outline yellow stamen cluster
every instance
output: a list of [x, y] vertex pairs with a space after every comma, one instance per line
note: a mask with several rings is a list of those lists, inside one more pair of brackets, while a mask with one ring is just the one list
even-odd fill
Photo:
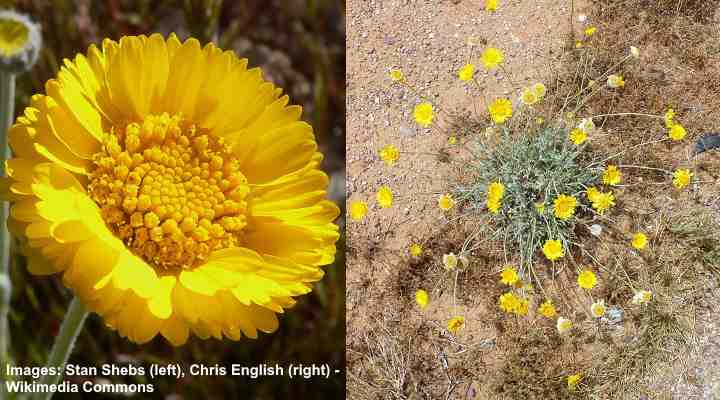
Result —
[[238, 245], [242, 238], [242, 230], [246, 224], [246, 197], [250, 190], [246, 178], [239, 170], [239, 163], [223, 140], [215, 137], [176, 116], [163, 115], [148, 116], [141, 123], [133, 122], [108, 134], [101, 152], [94, 155], [95, 168], [90, 177], [89, 192], [101, 208], [103, 217], [110, 229], [137, 255], [156, 267], [166, 268], [190, 268], [207, 258], [212, 251]]

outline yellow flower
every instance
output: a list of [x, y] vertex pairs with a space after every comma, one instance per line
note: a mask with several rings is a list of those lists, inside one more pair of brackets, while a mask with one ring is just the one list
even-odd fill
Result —
[[581, 288], [589, 290], [595, 287], [597, 283], [597, 279], [595, 274], [589, 270], [582, 270], [578, 276], [577, 281], [578, 284]]
[[380, 156], [381, 160], [385, 162], [388, 166], [392, 166], [396, 163], [399, 158], [400, 153], [397, 147], [391, 144], [384, 147], [380, 150]]
[[546, 301], [542, 303], [540, 307], [538, 308], [538, 312], [545, 317], [550, 318], [552, 318], [557, 314], [556, 309], [550, 300], [546, 300]]
[[674, 124], [674, 116], [676, 115], [673, 109], [669, 108], [664, 115], [664, 121], [667, 128], [670, 129]]
[[498, 0], [485, 0], [485, 7], [486, 11], [496, 11], [498, 3]]
[[620, 170], [614, 165], [608, 165], [605, 170], [603, 174], [602, 179], [603, 184], [608, 185], [616, 185], [620, 183], [622, 178]]
[[350, 215], [353, 220], [362, 220], [366, 216], [368, 211], [368, 207], [366, 203], [362, 201], [353, 201], [350, 205]]
[[608, 86], [612, 88], [620, 88], [624, 87], [625, 83], [625, 82], [622, 76], [614, 74], [608, 76], [607, 81]]
[[392, 206], [393, 202], [393, 194], [391, 189], [387, 186], [381, 186], [378, 191], [376, 197], [378, 203], [381, 208], [388, 208]]
[[586, 191], [586, 195], [589, 201], [592, 202], [596, 202], [599, 197], [601, 193], [596, 187], [589, 187]]
[[438, 206], [441, 210], [446, 211], [447, 211], [453, 208], [455, 204], [455, 202], [453, 199], [451, 194], [442, 194], [438, 199]]
[[679, 189], [682, 189], [688, 185], [691, 181], [694, 173], [687, 169], [677, 169], [673, 174], [673, 180], [672, 182], [675, 187]]
[[580, 40], [576, 40], [575, 43], [575, 48], [578, 49], [583, 48], [584, 46], [584, 42]]
[[0, 10], [0, 69], [10, 73], [16, 74], [30, 70], [37, 60], [39, 54], [42, 47], [42, 40], [39, 24], [35, 24], [25, 15], [9, 10]]
[[399, 69], [392, 69], [389, 74], [390, 78], [395, 82], [400, 82], [405, 80], [405, 78], [403, 72]]
[[576, 206], [577, 206], [577, 201], [575, 197], [561, 194], [555, 199], [553, 207], [555, 217], [562, 220], [566, 220], [570, 218], [574, 215]]
[[493, 199], [489, 198], [487, 201], [487, 205], [488, 209], [491, 213], [497, 214], [501, 208], [502, 204], [500, 199]]
[[523, 90], [520, 98], [523, 104], [528, 105], [533, 105], [538, 102], [538, 97], [534, 91], [528, 88], [524, 88]]
[[487, 205], [488, 209], [493, 213], [498, 213], [501, 206], [501, 201], [504, 195], [505, 188], [503, 184], [499, 181], [495, 181], [490, 184], [488, 188]]
[[548, 260], [553, 261], [563, 257], [564, 256], [564, 252], [562, 244], [560, 240], [553, 240], [549, 239], [545, 241], [542, 249], [543, 253]]
[[539, 99], [544, 97], [546, 93], [546, 88], [544, 84], [542, 83], [537, 83], [533, 86], [533, 90], [535, 94]]
[[575, 145], [579, 145], [583, 143], [587, 140], [588, 135], [583, 130], [579, 128], [576, 128], [571, 131], [569, 138]]
[[635, 58], [638, 59], [640, 56], [640, 52], [638, 48], [634, 46], [631, 46], [630, 49], [630, 55]]
[[56, 79], [46, 82], [46, 94], [36, 94], [8, 133], [15, 158], [7, 162], [14, 196], [10, 225], [17, 235], [27, 236], [29, 272], [42, 275], [63, 273], [62, 280], [89, 309], [105, 318], [103, 323], [135, 343], [147, 343], [159, 333], [174, 345], [185, 344], [191, 331], [200, 338], [256, 338], [259, 332], [274, 332], [278, 327], [277, 314], [296, 303], [293, 297], [308, 293], [324, 273], [320, 266], [333, 263], [339, 233], [334, 221], [340, 209], [324, 197], [328, 178], [318, 167], [322, 155], [318, 152], [312, 127], [300, 120], [301, 107], [289, 105], [281, 90], [263, 79], [260, 68], [247, 69], [248, 62], [210, 43], [203, 47], [195, 38], [181, 43], [173, 34], [167, 40], [158, 35], [122, 37], [119, 42], [108, 40], [65, 62]]
[[523, 298], [521, 299], [520, 299], [518, 304], [515, 310], [513, 311], [518, 315], [523, 316], [527, 315], [529, 308], [529, 302], [527, 298]]
[[453, 145], [457, 144], [457, 139], [455, 135], [451, 135], [448, 139], [448, 145]]
[[596, 302], [594, 302], [591, 306], [591, 312], [592, 316], [596, 318], [600, 318], [604, 316], [606, 311], [606, 307], [604, 301], [605, 300], [600, 300]]
[[475, 66], [473, 64], [469, 63], [467, 64], [466, 64], [459, 70], [458, 75], [460, 80], [463, 81], [468, 81], [472, 79], [474, 75], [475, 70]]
[[592, 200], [592, 206], [601, 216], [606, 211], [615, 205], [615, 200], [614, 196], [612, 192], [600, 192], [595, 196], [595, 200]]
[[574, 375], [568, 376], [567, 380], [568, 390], [572, 391], [576, 391], [578, 385], [582, 378], [582, 374], [576, 374]]
[[503, 123], [512, 116], [512, 104], [509, 100], [505, 99], [495, 99], [490, 105], [488, 109], [491, 117], [493, 121], [497, 124], [501, 124]]
[[486, 70], [494, 70], [503, 62], [504, 58], [503, 52], [496, 48], [488, 47], [483, 52], [481, 56], [481, 60]]
[[643, 290], [636, 292], [634, 296], [633, 295], [632, 303], [636, 305], [641, 305], [649, 303], [652, 299], [653, 295], [651, 291], [646, 290]]
[[593, 26], [588, 26], [584, 31], [585, 36], [589, 37], [592, 36], [596, 33], [597, 29], [597, 28]]
[[444, 266], [446, 270], [452, 270], [456, 268], [458, 263], [458, 258], [455, 254], [451, 252], [452, 253], [444, 254], [442, 258], [443, 266]]
[[427, 305], [429, 300], [429, 296], [427, 292], [422, 289], [418, 289], [415, 294], [415, 298], [416, 302], [420, 307], [422, 309], [426, 308]]
[[453, 335], [457, 334], [458, 331], [463, 328], [465, 321], [464, 317], [460, 316], [455, 316], [448, 321], [447, 326], [448, 331], [452, 333]]
[[505, 266], [501, 272], [501, 283], [508, 285], [513, 285], [520, 280], [516, 270], [513, 266]]
[[413, 257], [417, 257], [421, 256], [423, 251], [423, 247], [419, 244], [412, 244], [409, 249], [410, 253]]
[[673, 123], [673, 124], [670, 128], [668, 134], [671, 139], [675, 141], [679, 141], [683, 139], [686, 135], [686, 131], [685, 129], [681, 124], [677, 123]]
[[572, 321], [561, 316], [560, 316], [557, 321], [557, 329], [560, 335], [564, 334], [572, 329], [573, 325]]
[[647, 237], [644, 233], [640, 232], [637, 232], [633, 237], [631, 243], [634, 248], [640, 250], [645, 248], [647, 244]]
[[432, 104], [425, 102], [417, 105], [414, 110], [414, 117], [416, 122], [420, 125], [424, 127], [428, 127], [432, 122], [434, 118], [434, 113]]

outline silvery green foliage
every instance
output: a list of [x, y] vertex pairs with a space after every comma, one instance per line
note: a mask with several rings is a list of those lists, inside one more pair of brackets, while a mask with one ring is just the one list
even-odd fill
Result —
[[20, 73], [29, 70], [36, 63], [42, 44], [42, 38], [39, 25], [32, 22], [28, 16], [9, 10], [2, 10], [0, 13], [0, 20], [9, 20], [16, 21], [26, 26], [28, 30], [28, 39], [21, 51], [9, 56], [0, 55], [0, 69], [14, 73]]
[[[456, 188], [456, 196], [460, 201], [469, 203], [471, 212], [490, 216], [489, 228], [494, 229], [493, 238], [502, 240], [508, 244], [519, 247], [521, 259], [521, 269], [531, 265], [535, 256], [547, 239], [561, 240], [567, 254], [573, 236], [577, 215], [588, 207], [584, 193], [588, 186], [596, 185], [603, 169], [599, 166], [593, 166], [582, 146], [576, 146], [569, 141], [567, 129], [547, 126], [535, 133], [511, 132], [504, 127], [499, 143], [484, 157], [471, 162], [475, 178], [473, 185]], [[578, 203], [575, 216], [565, 221], [554, 217], [553, 202], [559, 194], [574, 196]], [[488, 185], [498, 180], [506, 187], [500, 212], [496, 214], [490, 213], [486, 207]], [[539, 212], [537, 205], [545, 207], [543, 213]]]

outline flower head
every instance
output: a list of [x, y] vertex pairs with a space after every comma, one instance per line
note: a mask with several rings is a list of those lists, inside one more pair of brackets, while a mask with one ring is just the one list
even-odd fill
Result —
[[574, 215], [576, 206], [577, 206], [577, 201], [575, 197], [561, 194], [555, 199], [553, 207], [555, 217], [562, 220], [566, 220], [570, 218]]
[[551, 240], [549, 239], [545, 241], [542, 249], [543, 253], [548, 260], [553, 261], [563, 257], [564, 253], [562, 242], [559, 240]]
[[636, 249], [641, 250], [645, 248], [647, 244], [647, 237], [644, 233], [640, 232], [639, 232], [635, 234], [634, 234], [631, 242], [632, 246]]
[[573, 325], [572, 321], [568, 319], [561, 316], [557, 319], [557, 324], [556, 324], [558, 332], [562, 335], [566, 333], [572, 329]]
[[493, 121], [497, 124], [501, 124], [503, 123], [512, 116], [512, 104], [509, 100], [505, 99], [495, 99], [490, 105], [488, 109], [491, 117]]
[[596, 318], [600, 318], [604, 316], [606, 311], [606, 307], [604, 301], [605, 300], [600, 300], [596, 302], [594, 302], [591, 306], [591, 312], [592, 316]]
[[470, 63], [463, 65], [463, 67], [458, 71], [458, 76], [461, 81], [469, 81], [473, 78], [475, 70], [475, 65]]
[[505, 266], [501, 272], [501, 283], [508, 285], [513, 285], [519, 281], [519, 277], [515, 267], [511, 266]]
[[360, 220], [364, 219], [367, 214], [368, 210], [367, 204], [363, 201], [353, 201], [350, 205], [350, 215], [353, 220]]
[[582, 374], [575, 374], [567, 377], [567, 382], [568, 390], [573, 392], [576, 391], [578, 385], [582, 378]]
[[392, 166], [396, 163], [399, 158], [400, 153], [397, 147], [391, 144], [386, 146], [381, 149], [379, 154], [382, 161], [384, 161], [387, 166]]
[[585, 36], [589, 37], [592, 36], [596, 33], [597, 29], [597, 28], [593, 26], [588, 26], [584, 31]]
[[595, 200], [591, 200], [593, 209], [595, 209], [598, 214], [603, 215], [605, 211], [606, 211], [615, 205], [615, 198], [613, 192], [599, 192], [593, 196]]
[[498, 301], [500, 309], [507, 313], [513, 313], [519, 315], [526, 315], [528, 311], [529, 303], [528, 299], [524, 298], [520, 298], [512, 292], [506, 292], [500, 296]]
[[584, 289], [589, 290], [595, 287], [597, 283], [597, 279], [595, 274], [589, 270], [582, 270], [578, 276], [577, 282], [580, 287]]
[[677, 123], [673, 123], [673, 125], [669, 128], [668, 135], [672, 140], [677, 141], [683, 140], [687, 133], [685, 129], [681, 124]]
[[593, 202], [597, 201], [601, 193], [596, 187], [589, 187], [586, 191], [586, 195], [589, 201]]
[[636, 305], [643, 305], [649, 303], [652, 299], [653, 295], [651, 291], [646, 290], [643, 290], [636, 292], [634, 296], [633, 295], [632, 303]]
[[42, 47], [42, 38], [39, 26], [31, 21], [27, 16], [8, 10], [2, 10], [0, 13], [0, 69], [12, 73], [18, 73], [30, 70], [37, 60], [40, 51]]
[[523, 104], [528, 105], [533, 105], [538, 102], [539, 99], [537, 95], [534, 90], [532, 90], [529, 88], [524, 88], [521, 94], [520, 99]]
[[486, 11], [496, 11], [497, 9], [498, 4], [498, 0], [485, 0], [485, 7]]
[[663, 117], [666, 126], [669, 130], [674, 124], [674, 116], [676, 115], [673, 109], [669, 108], [666, 112]]
[[483, 52], [481, 56], [481, 60], [486, 70], [494, 70], [503, 62], [504, 58], [503, 52], [496, 48], [488, 47]]
[[620, 88], [624, 87], [625, 83], [624, 78], [619, 75], [613, 74], [608, 76], [607, 81], [608, 86], [612, 88]]
[[440, 209], [444, 211], [448, 211], [454, 207], [455, 203], [454, 199], [453, 199], [451, 194], [442, 194], [438, 199], [438, 206]]
[[493, 213], [498, 213], [502, 205], [502, 199], [504, 195], [505, 190], [505, 186], [499, 181], [495, 181], [490, 184], [488, 188], [487, 203], [486, 203], [489, 210]]
[[579, 145], [585, 142], [586, 141], [588, 136], [586, 132], [579, 128], [574, 128], [570, 133], [569, 138], [575, 145]]
[[273, 332], [278, 328], [277, 314], [296, 303], [293, 298], [311, 291], [312, 283], [323, 277], [321, 266], [333, 263], [339, 233], [334, 221], [340, 209], [325, 197], [328, 178], [318, 167], [322, 155], [318, 152], [312, 127], [300, 119], [302, 108], [288, 105], [288, 96], [263, 78], [260, 68], [247, 69], [248, 62], [210, 43], [203, 47], [194, 38], [181, 43], [173, 34], [167, 39], [157, 35], [122, 37], [119, 42], [105, 40], [99, 49], [92, 44], [87, 53], [66, 61], [56, 77], [45, 84], [47, 94], [33, 96], [30, 104], [8, 133], [15, 156], [8, 164], [14, 195], [11, 224], [29, 237], [29, 270], [36, 274], [63, 273], [63, 281], [88, 308], [102, 316], [105, 324], [136, 343], [146, 343], [159, 333], [175, 346], [186, 342], [191, 331], [201, 338], [256, 338], [259, 332]]
[[621, 182], [622, 176], [620, 171], [617, 166], [613, 165], [608, 165], [605, 170], [603, 174], [602, 179], [603, 184], [608, 185], [616, 185]]
[[682, 189], [688, 185], [691, 181], [694, 174], [688, 169], [677, 169], [673, 174], [673, 178], [672, 182], [674, 186], [678, 189]]
[[403, 74], [402, 70], [398, 69], [392, 69], [389, 74], [390, 78], [395, 82], [400, 82], [405, 80], [404, 74]]
[[391, 189], [387, 186], [381, 186], [377, 193], [376, 198], [380, 207], [383, 208], [388, 208], [392, 206], [393, 202], [393, 194]]
[[409, 250], [410, 254], [414, 257], [418, 257], [422, 255], [423, 249], [422, 245], [415, 243], [414, 243], [410, 246]]
[[536, 96], [540, 99], [544, 97], [546, 93], [546, 88], [544, 84], [539, 82], [534, 85], [533, 86], [533, 90]]
[[453, 145], [457, 144], [457, 137], [455, 135], [451, 135], [448, 139], [448, 145]]
[[429, 296], [427, 292], [422, 289], [418, 289], [415, 294], [415, 298], [416, 302], [420, 307], [422, 309], [426, 308], [427, 305], [429, 300]]
[[552, 318], [556, 316], [557, 314], [556, 308], [550, 300], [546, 300], [546, 301], [542, 303], [538, 309], [538, 312], [542, 315], [547, 318]]
[[414, 117], [416, 122], [420, 125], [424, 127], [428, 127], [433, 121], [434, 117], [434, 113], [432, 103], [425, 102], [417, 105], [414, 110]]
[[444, 254], [442, 258], [443, 266], [444, 266], [446, 270], [452, 270], [456, 268], [458, 264], [458, 258], [455, 254], [451, 252], [452, 253]]
[[458, 331], [464, 327], [465, 321], [464, 317], [460, 316], [455, 316], [448, 321], [447, 326], [448, 331], [452, 333], [453, 335], [457, 334]]

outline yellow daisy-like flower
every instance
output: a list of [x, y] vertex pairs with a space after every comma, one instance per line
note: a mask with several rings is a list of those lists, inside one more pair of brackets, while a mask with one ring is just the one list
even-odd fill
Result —
[[592, 36], [596, 33], [597, 29], [597, 28], [593, 26], [588, 26], [584, 31], [585, 36], [589, 37]]
[[666, 127], [666, 128], [670, 129], [674, 124], [674, 116], [676, 115], [673, 109], [669, 108], [666, 112], [663, 117]]
[[560, 240], [553, 240], [549, 239], [545, 241], [542, 249], [543, 253], [548, 260], [553, 261], [563, 257], [564, 255], [564, 250], [562, 244]]
[[350, 215], [353, 220], [360, 220], [364, 219], [367, 214], [368, 210], [367, 204], [363, 201], [352, 201], [349, 208], [350, 211]]
[[487, 200], [487, 204], [488, 210], [492, 213], [497, 214], [501, 208], [502, 204], [500, 199], [496, 199], [490, 198]]
[[448, 145], [453, 145], [457, 144], [457, 137], [455, 135], [451, 135], [448, 139]]
[[581, 288], [589, 290], [595, 287], [597, 283], [597, 279], [595, 274], [589, 270], [582, 270], [578, 276], [577, 281], [578, 284]]
[[455, 254], [451, 252], [452, 253], [444, 254], [442, 258], [443, 266], [444, 266], [446, 270], [453, 270], [457, 267], [459, 259], [458, 258]]
[[409, 250], [410, 254], [414, 257], [418, 257], [422, 255], [423, 249], [422, 245], [414, 243], [414, 244], [411, 245]]
[[576, 374], [567, 377], [567, 382], [568, 390], [572, 391], [572, 392], [576, 391], [578, 385], [582, 378], [582, 374]]
[[488, 188], [488, 198], [497, 199], [502, 199], [504, 195], [505, 190], [505, 186], [500, 182], [499, 181], [495, 181], [490, 184]]
[[537, 95], [534, 91], [529, 88], [524, 88], [521, 94], [520, 99], [523, 104], [528, 105], [533, 105], [538, 102], [539, 99]]
[[685, 129], [681, 124], [677, 123], [673, 123], [673, 125], [669, 128], [668, 135], [672, 140], [677, 141], [683, 140], [687, 133]]
[[505, 266], [501, 272], [501, 283], [508, 285], [513, 285], [520, 280], [516, 270], [513, 266]]
[[493, 121], [497, 124], [501, 124], [503, 123], [512, 116], [512, 104], [509, 100], [505, 99], [497, 99], [492, 102], [488, 108], [491, 117]]
[[596, 318], [600, 318], [604, 316], [606, 311], [606, 307], [604, 301], [605, 300], [600, 300], [596, 302], [594, 302], [591, 306], [591, 312], [592, 316]]
[[620, 171], [617, 166], [613, 165], [608, 165], [605, 170], [603, 174], [602, 179], [603, 184], [608, 185], [616, 185], [621, 182], [622, 176]]
[[405, 80], [405, 78], [403, 72], [399, 69], [392, 69], [389, 74], [390, 78], [395, 82], [400, 82]]
[[454, 207], [455, 203], [454, 199], [453, 199], [451, 194], [442, 194], [438, 199], [438, 206], [441, 210], [446, 211], [448, 211]]
[[550, 300], [546, 300], [546, 301], [542, 303], [538, 309], [538, 312], [542, 315], [547, 318], [552, 318], [556, 316], [557, 314], [556, 308]]
[[381, 186], [376, 194], [376, 198], [378, 203], [381, 208], [388, 208], [392, 206], [394, 197], [391, 189], [387, 186]]
[[575, 145], [579, 145], [585, 142], [586, 141], [588, 136], [586, 132], [579, 128], [574, 128], [570, 133], [569, 138]]
[[515, 312], [520, 306], [520, 299], [512, 292], [506, 292], [500, 296], [498, 301], [500, 309], [505, 312], [510, 313]]
[[603, 215], [605, 211], [606, 211], [615, 205], [615, 198], [613, 192], [599, 192], [594, 196], [594, 200], [591, 200], [592, 206], [598, 214]]
[[414, 117], [416, 122], [420, 125], [424, 127], [428, 127], [433, 121], [434, 117], [434, 113], [432, 103], [425, 102], [417, 105], [414, 110]]
[[576, 206], [577, 206], [577, 201], [575, 197], [561, 194], [555, 199], [553, 207], [555, 217], [562, 220], [566, 220], [570, 218], [574, 215]]
[[596, 202], [599, 197], [601, 193], [596, 187], [589, 187], [586, 191], [586, 195], [589, 201], [592, 202]]
[[584, 42], [581, 40], [576, 40], [575, 43], [575, 48], [578, 49], [583, 48], [584, 46]]
[[497, 9], [498, 4], [498, 0], [485, 0], [485, 7], [486, 11], [496, 11]]
[[454, 335], [458, 333], [460, 329], [464, 328], [465, 321], [464, 317], [460, 316], [456, 316], [454, 317], [448, 321], [447, 326], [448, 331], [452, 333]]
[[533, 85], [533, 90], [536, 96], [540, 99], [544, 97], [546, 93], [546, 86], [542, 83], [535, 83], [537, 84]]
[[427, 305], [429, 301], [429, 297], [428, 293], [424, 290], [422, 289], [418, 289], [415, 294], [415, 298], [416, 302], [420, 307], [422, 309], [426, 308]]
[[688, 185], [691, 181], [694, 173], [687, 169], [677, 169], [673, 174], [673, 178], [672, 182], [674, 186], [678, 189], [682, 189]]
[[557, 324], [556, 324], [559, 334], [564, 334], [568, 332], [572, 329], [573, 325], [572, 321], [568, 319], [561, 316], [557, 319]]
[[461, 81], [467, 81], [472, 80], [475, 70], [475, 65], [468, 63], [463, 66], [458, 72], [458, 76]]
[[608, 86], [612, 88], [620, 88], [624, 87], [625, 83], [624, 78], [619, 75], [613, 74], [608, 76], [607, 81]]
[[321, 266], [333, 263], [339, 232], [333, 221], [339, 214], [338, 207], [326, 199], [327, 175], [318, 168], [323, 155], [318, 152], [312, 127], [300, 119], [301, 107], [289, 105], [281, 90], [263, 79], [260, 68], [247, 69], [248, 61], [208, 43], [204, 48], [194, 38], [181, 43], [173, 34], [167, 39], [157, 35], [124, 37], [118, 42], [107, 40], [70, 60], [66, 60], [56, 78], [45, 83], [46, 95], [36, 94], [8, 133], [15, 157], [7, 162], [13, 203], [9, 225], [14, 233], [27, 239], [28, 270], [39, 275], [63, 273], [63, 281], [88, 308], [102, 316], [105, 324], [136, 343], [146, 343], [159, 333], [175, 346], [186, 342], [190, 332], [201, 338], [257, 338], [258, 331], [273, 332], [279, 327], [276, 315], [295, 303], [294, 297], [311, 292], [311, 284], [324, 276]]
[[392, 166], [396, 163], [399, 158], [400, 154], [398, 148], [391, 144], [382, 148], [379, 153], [381, 159], [387, 166]]
[[504, 58], [504, 54], [499, 49], [491, 47], [487, 47], [483, 52], [481, 56], [481, 60], [486, 70], [494, 70], [503, 62]]
[[633, 248], [640, 250], [644, 249], [646, 246], [648, 241], [647, 237], [644, 233], [640, 232], [639, 232], [634, 235], [633, 235], [631, 243]]

